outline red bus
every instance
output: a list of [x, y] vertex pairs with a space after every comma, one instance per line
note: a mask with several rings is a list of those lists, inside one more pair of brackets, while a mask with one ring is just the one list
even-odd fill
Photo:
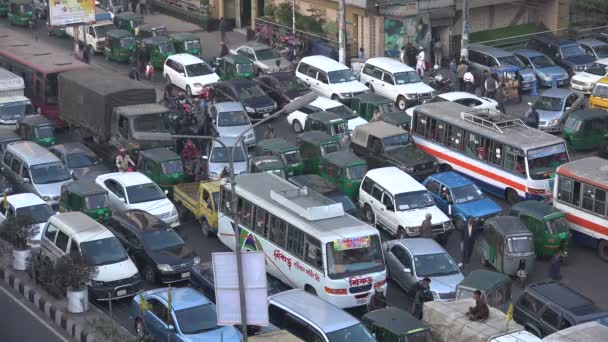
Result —
[[0, 67], [10, 71], [22, 77], [25, 84], [25, 96], [29, 98], [36, 109], [40, 108], [42, 114], [51, 120], [58, 128], [66, 125], [59, 119], [58, 110], [58, 84], [57, 77], [59, 72], [87, 68], [88, 65], [74, 58], [70, 51], [36, 40], [29, 31], [20, 32], [7, 28], [0, 28]]

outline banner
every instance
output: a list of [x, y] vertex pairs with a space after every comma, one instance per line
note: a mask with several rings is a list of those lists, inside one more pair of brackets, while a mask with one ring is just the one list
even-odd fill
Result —
[[50, 26], [63, 26], [76, 24], [91, 23], [95, 23], [95, 0], [51, 0], [49, 3], [49, 18]]

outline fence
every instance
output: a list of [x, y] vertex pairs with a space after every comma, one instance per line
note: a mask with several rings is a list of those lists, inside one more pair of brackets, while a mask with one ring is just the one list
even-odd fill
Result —
[[[304, 31], [296, 29], [296, 36], [306, 40], [311, 41], [320, 40], [333, 47], [336, 48], [338, 47], [338, 41], [327, 38], [327, 37]], [[292, 32], [292, 27], [287, 26], [279, 24], [261, 17], [257, 17], [255, 23], [256, 21], [256, 29], [260, 28], [261, 26], [266, 25], [270, 26], [275, 32], [279, 32], [284, 34]]]
[[179, 18], [207, 28], [209, 20], [209, 7], [208, 0], [152, 0], [153, 7], [168, 14], [173, 15]]

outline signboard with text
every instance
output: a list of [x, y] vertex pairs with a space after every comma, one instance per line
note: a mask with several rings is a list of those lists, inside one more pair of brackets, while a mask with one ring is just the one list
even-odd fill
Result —
[[49, 22], [50, 26], [64, 26], [77, 24], [94, 23], [96, 19], [95, 0], [51, 0], [49, 3]]

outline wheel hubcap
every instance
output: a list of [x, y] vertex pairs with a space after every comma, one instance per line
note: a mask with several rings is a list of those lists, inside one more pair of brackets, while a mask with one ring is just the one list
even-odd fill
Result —
[[404, 110], [406, 106], [405, 103], [405, 101], [403, 100], [399, 100], [399, 108], [402, 110]]

